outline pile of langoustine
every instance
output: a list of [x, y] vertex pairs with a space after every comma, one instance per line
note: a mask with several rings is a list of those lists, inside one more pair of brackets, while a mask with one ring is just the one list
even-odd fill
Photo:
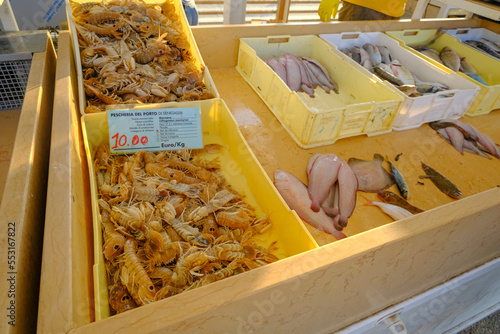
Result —
[[98, 190], [103, 240], [103, 251], [108, 277], [109, 305], [118, 313], [223, 279], [278, 260], [271, 252], [277, 249], [274, 241], [266, 248], [257, 242], [271, 225], [269, 218], [258, 218], [254, 208], [229, 184], [221, 171], [217, 158], [210, 160], [200, 158], [204, 153], [219, 153], [223, 146], [212, 144], [198, 150], [188, 150], [152, 152], [140, 151], [131, 156], [121, 155], [110, 155], [108, 145], [99, 146], [96, 152], [94, 162]]
[[214, 97], [204, 83], [204, 68], [197, 68], [194, 57], [191, 53], [189, 43], [174, 5], [168, 1], [155, 5], [136, 0], [119, 1], [114, 0], [106, 2], [93, 2], [79, 3], [70, 1], [74, 24], [77, 32], [81, 59], [84, 89], [87, 99], [86, 113], [105, 111], [105, 105], [129, 103], [158, 103], [176, 101], [204, 100]]

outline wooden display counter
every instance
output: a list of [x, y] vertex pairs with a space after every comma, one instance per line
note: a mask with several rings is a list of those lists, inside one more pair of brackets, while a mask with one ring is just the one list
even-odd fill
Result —
[[[434, 20], [418, 22], [401, 22], [263, 25], [259, 26], [195, 27], [193, 33], [218, 90], [236, 119], [245, 138], [271, 179], [275, 169], [285, 169], [305, 181], [305, 170], [309, 157], [318, 152], [333, 152], [345, 158], [354, 157], [370, 160], [375, 152], [393, 157], [401, 152], [401, 167], [410, 183], [412, 203], [423, 208], [425, 212], [394, 223], [375, 208], [363, 206], [364, 200], [359, 195], [357, 206], [345, 232], [350, 237], [336, 242], [329, 236], [309, 228], [321, 247], [242, 274], [99, 321], [93, 321], [92, 246], [88, 183], [77, 105], [69, 37], [67, 31], [60, 34], [56, 87], [49, 181], [41, 282], [38, 327], [39, 333], [152, 332], [213, 333], [300, 332], [334, 332], [411, 297], [422, 293], [493, 259], [500, 255], [500, 187], [500, 162], [466, 154], [462, 156], [440, 138], [426, 124], [417, 129], [371, 137], [360, 136], [339, 141], [333, 145], [307, 150], [298, 148], [264, 103], [235, 70], [239, 38], [275, 35], [305, 35], [346, 31], [377, 31], [419, 28], [485, 27], [498, 30], [497, 26], [485, 21], [475, 20]], [[421, 160], [440, 170], [462, 188], [464, 198], [455, 202], [442, 194], [427, 180], [417, 185], [418, 175], [424, 174], [419, 165]], [[463, 119], [500, 142], [500, 115], [497, 110], [487, 115]]]
[[47, 171], [49, 162], [50, 138], [53, 104], [54, 74], [56, 63], [56, 55], [51, 39], [47, 32], [40, 31], [32, 35], [45, 45], [44, 51], [33, 53], [30, 72], [23, 103], [21, 110], [0, 111], [0, 136], [2, 140], [0, 152], [0, 247], [1, 251], [0, 262], [0, 274], [1, 316], [0, 333], [28, 332], [36, 328], [37, 306], [42, 256], [42, 244], [44, 229], [45, 203], [47, 187]]

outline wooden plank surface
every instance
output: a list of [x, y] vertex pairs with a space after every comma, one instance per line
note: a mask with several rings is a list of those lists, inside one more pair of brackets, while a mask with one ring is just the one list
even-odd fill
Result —
[[89, 189], [85, 154], [80, 128], [80, 115], [77, 110], [75, 99], [76, 94], [75, 73], [71, 66], [72, 60], [69, 32], [65, 31], [59, 34], [59, 47], [55, 86], [56, 99], [54, 105], [54, 112], [48, 181], [48, 191], [46, 212], [40, 296], [37, 329], [38, 333], [65, 333], [71, 329], [94, 321], [93, 307], [92, 250], [91, 208], [87, 201]]
[[0, 204], [2, 201], [3, 193], [7, 179], [13, 149], [21, 110], [17, 109], [9, 110], [0, 111]]
[[15, 141], [3, 198], [0, 207], [0, 250], [2, 254], [0, 258], [0, 265], [3, 269], [0, 273], [0, 294], [5, 297], [1, 299], [0, 333], [25, 333], [33, 330], [36, 326], [44, 220], [50, 140], [50, 125], [52, 117], [53, 88], [56, 57], [51, 40], [47, 38], [46, 52], [34, 53]]

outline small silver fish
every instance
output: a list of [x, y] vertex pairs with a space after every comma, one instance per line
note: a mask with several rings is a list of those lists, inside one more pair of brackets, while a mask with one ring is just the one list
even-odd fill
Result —
[[383, 202], [369, 200], [368, 198], [360, 194], [360, 196], [364, 198], [367, 202], [362, 205], [364, 206], [368, 206], [370, 205], [379, 207], [385, 214], [389, 215], [392, 219], [397, 220], [412, 216], [414, 214], [403, 208], [399, 206]]
[[410, 194], [409, 188], [408, 185], [405, 180], [403, 175], [401, 173], [387, 157], [386, 156], [386, 160], [389, 164], [392, 175], [396, 183], [398, 189], [401, 195], [404, 199], [408, 199]]
[[500, 49], [496, 44], [489, 40], [484, 38], [480, 38], [479, 41], [480, 42], [484, 44], [488, 47], [494, 51], [498, 53], [500, 52]]
[[462, 195], [461, 191], [448, 179], [437, 171], [421, 162], [422, 167], [426, 175], [424, 176], [419, 176], [419, 178], [428, 178], [435, 184], [438, 189], [450, 197], [454, 199], [461, 199]]

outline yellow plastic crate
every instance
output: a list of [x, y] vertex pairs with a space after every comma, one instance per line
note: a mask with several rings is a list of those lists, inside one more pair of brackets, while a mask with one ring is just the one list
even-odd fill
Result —
[[[239, 131], [237, 123], [221, 98], [210, 100], [179, 103], [175, 102], [152, 106], [156, 108], [188, 108], [199, 107], [201, 111], [201, 120], [204, 145], [214, 143], [221, 144], [226, 148], [219, 160], [222, 167], [222, 171], [228, 181], [234, 188], [245, 196], [245, 201], [253, 206], [260, 217], [268, 216], [272, 222], [272, 227], [261, 236], [263, 243], [268, 244], [276, 240], [278, 250], [275, 254], [280, 259], [292, 256], [319, 247], [295, 211], [290, 210], [257, 160]], [[97, 186], [93, 164], [93, 158], [99, 145], [108, 142], [108, 126], [106, 113], [83, 115], [82, 122], [83, 136], [89, 169], [92, 206], [94, 249], [94, 261], [93, 272], [94, 276], [95, 306], [96, 321], [109, 317], [107, 282], [102, 246], [101, 220], [99, 211]], [[134, 109], [145, 108], [134, 104]]]
[[[361, 72], [331, 50], [330, 46], [318, 36], [273, 36], [261, 38], [240, 38], [238, 61], [236, 69], [268, 106], [297, 144], [303, 148], [309, 148], [332, 144], [339, 139], [364, 134], [371, 136], [390, 132], [392, 123], [402, 103], [402, 98], [378, 80], [368, 78]], [[298, 57], [304, 56], [315, 59], [325, 67], [334, 81], [339, 85], [339, 94], [332, 93], [328, 94], [320, 87], [315, 89], [316, 97], [311, 98], [304, 92], [292, 92], [288, 87], [264, 61], [271, 57], [278, 57], [288, 52]]]
[[[220, 96], [218, 93], [208, 68], [204, 64], [201, 54], [197, 46], [183, 8], [181, 2], [182, 1], [170, 0], [163, 1], [159, 0], [142, 0], [146, 3], [151, 4], [160, 4], [169, 1], [174, 4], [175, 12], [179, 14], [182, 30], [189, 44], [189, 52], [193, 57], [195, 66], [198, 68], [204, 68], [204, 82], [210, 92], [217, 98]], [[83, 77], [80, 53], [82, 52], [78, 42], [77, 34], [73, 18], [73, 14], [70, 5], [69, 0], [65, 0], [66, 9], [69, 27], [73, 50], [73, 54], [76, 70], [78, 93], [78, 100], [77, 104], [82, 115], [84, 115], [87, 102], [83, 86]], [[81, 3], [102, 2], [97, 0], [72, 0], [73, 2]]]
[[[460, 72], [456, 73], [479, 86], [480, 90], [465, 115], [474, 116], [490, 113], [488, 112], [500, 108], [500, 61], [483, 53], [478, 51], [463, 43], [457, 38], [448, 34], [444, 34], [427, 46], [439, 52], [446, 46], [451, 48], [461, 57], [466, 57], [467, 61], [475, 67], [478, 73], [485, 81], [489, 85], [485, 85]], [[424, 55], [412, 48], [414, 46], [423, 45], [431, 41], [435, 35], [438, 29], [430, 29], [426, 30], [414, 29], [416, 30], [388, 31], [385, 33], [401, 42], [401, 45], [405, 47], [427, 61], [451, 73], [452, 71], [447, 67]]]

